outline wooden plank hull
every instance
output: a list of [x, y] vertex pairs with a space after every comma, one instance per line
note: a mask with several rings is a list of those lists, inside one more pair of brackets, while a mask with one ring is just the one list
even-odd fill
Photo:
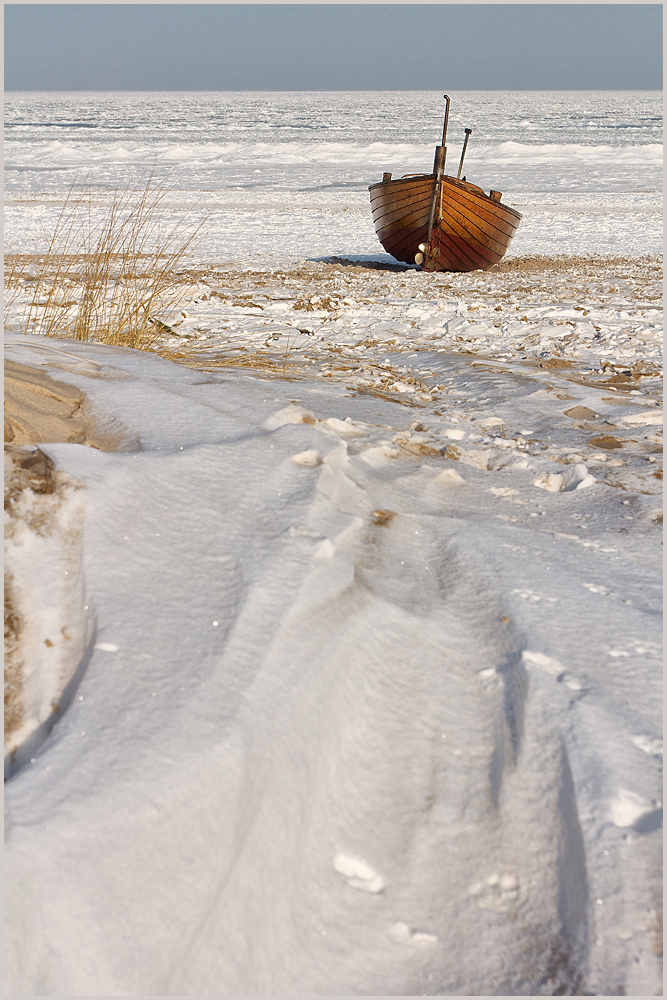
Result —
[[[437, 195], [435, 222], [431, 237], [431, 247], [439, 251], [428, 269], [461, 272], [489, 268], [503, 257], [519, 224], [522, 215], [486, 194], [477, 186], [446, 175], [440, 179]], [[429, 220], [436, 182], [433, 174], [384, 181], [369, 187], [374, 222], [377, 235], [385, 250], [400, 261], [413, 264], [421, 243], [427, 243]]]

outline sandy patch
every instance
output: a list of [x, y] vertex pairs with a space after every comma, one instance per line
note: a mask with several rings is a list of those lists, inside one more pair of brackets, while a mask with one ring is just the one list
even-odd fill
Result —
[[4, 374], [5, 422], [5, 442], [20, 445], [54, 442], [82, 443], [105, 451], [116, 451], [120, 443], [119, 435], [102, 431], [92, 416], [86, 395], [75, 386], [55, 379], [37, 368], [6, 360]]

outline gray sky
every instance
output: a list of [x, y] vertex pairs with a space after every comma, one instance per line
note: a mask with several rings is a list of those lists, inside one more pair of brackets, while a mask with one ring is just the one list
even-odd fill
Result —
[[5, 85], [7, 90], [200, 90], [529, 89], [662, 89], [662, 4], [146, 4], [5, 4]]

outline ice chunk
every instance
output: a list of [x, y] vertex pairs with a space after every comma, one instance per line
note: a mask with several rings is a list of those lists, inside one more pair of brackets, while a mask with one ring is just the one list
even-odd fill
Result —
[[382, 875], [361, 859], [341, 852], [335, 856], [333, 863], [334, 869], [347, 878], [349, 884], [354, 887], [372, 893], [378, 893], [382, 891], [385, 884]]
[[397, 942], [401, 943], [423, 945], [431, 945], [437, 942], [438, 939], [436, 935], [421, 931], [412, 931], [408, 924], [402, 921], [396, 921], [392, 926], [389, 932], [391, 937]]
[[386, 464], [387, 460], [397, 458], [400, 454], [400, 450], [385, 443], [383, 443], [375, 447], [370, 448], [361, 454], [361, 459], [368, 464], [375, 468], [379, 467]]
[[402, 943], [409, 943], [412, 935], [410, 928], [404, 921], [397, 921], [393, 923], [389, 932], [391, 937], [396, 941]]
[[663, 741], [656, 738], [651, 738], [644, 735], [638, 735], [630, 737], [631, 741], [635, 746], [651, 756], [663, 756]]
[[589, 473], [585, 463], [578, 463], [562, 473], [551, 473], [543, 474], [536, 479], [533, 484], [537, 487], [553, 493], [574, 491], [590, 487], [596, 483], [595, 478]]
[[450, 484], [462, 484], [466, 482], [455, 469], [446, 469], [438, 474], [435, 478], [436, 480]]
[[640, 818], [653, 811], [653, 805], [639, 794], [626, 789], [620, 789], [615, 798], [611, 801], [610, 812], [612, 821], [617, 827], [624, 828], [633, 826]]
[[328, 538], [323, 540], [316, 550], [315, 553], [315, 558], [320, 559], [327, 559], [332, 557], [336, 553], [336, 548], [333, 542]]
[[480, 427], [484, 428], [483, 429], [502, 426], [504, 422], [502, 418], [493, 416], [489, 416], [484, 418], [477, 421]]
[[482, 449], [476, 450], [473, 449], [469, 450], [462, 450], [460, 456], [460, 460], [466, 464], [479, 469], [488, 470], [489, 462], [494, 453], [489, 449]]
[[446, 321], [443, 325], [447, 333], [452, 333], [458, 330], [467, 323], [461, 316], [456, 316], [451, 319]]
[[565, 668], [555, 659], [541, 653], [528, 650], [524, 650], [522, 654], [523, 660], [530, 664], [539, 666], [552, 676], [560, 677], [565, 673]]
[[425, 932], [414, 931], [411, 936], [411, 941], [416, 944], [421, 945], [428, 945], [435, 944], [438, 939], [436, 935]]
[[315, 466], [321, 463], [321, 454], [315, 449], [309, 449], [292, 455], [292, 462], [301, 466]]
[[515, 890], [518, 886], [518, 879], [514, 874], [508, 873], [503, 873], [500, 877], [499, 882], [499, 886], [502, 891]]
[[331, 429], [338, 435], [342, 437], [358, 437], [363, 436], [367, 429], [365, 425], [360, 425], [353, 422], [349, 419], [343, 420], [334, 417], [330, 417], [321, 422], [322, 426]]
[[264, 424], [265, 429], [270, 430], [275, 430], [287, 424], [294, 424], [305, 423], [313, 425], [317, 422], [313, 414], [298, 404], [291, 404], [282, 408], [267, 419]]
[[652, 409], [648, 411], [625, 415], [621, 418], [619, 422], [632, 426], [649, 425], [661, 425], [663, 422], [663, 410]]

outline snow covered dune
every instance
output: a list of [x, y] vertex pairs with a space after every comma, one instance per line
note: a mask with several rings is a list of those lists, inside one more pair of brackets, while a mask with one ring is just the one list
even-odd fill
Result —
[[[585, 547], [566, 519], [594, 515], [593, 531], [612, 521], [621, 501], [610, 486], [555, 492], [533, 487], [534, 471], [462, 463], [406, 421], [415, 412], [396, 402], [345, 392], [343, 386], [191, 371], [140, 352], [17, 336], [7, 350], [14, 361], [39, 367], [85, 391], [94, 410], [137, 434], [136, 450], [109, 454], [69, 442], [41, 446], [57, 465], [85, 486], [83, 573], [96, 625], [96, 648], [73, 702], [42, 748], [7, 785], [7, 991], [15, 995], [549, 995], [654, 991], [658, 973], [653, 948], [659, 783], [654, 761], [657, 617], [648, 535]], [[550, 516], [516, 525], [497, 519], [495, 504], [513, 495]], [[633, 656], [641, 679], [629, 680], [624, 659]]]

